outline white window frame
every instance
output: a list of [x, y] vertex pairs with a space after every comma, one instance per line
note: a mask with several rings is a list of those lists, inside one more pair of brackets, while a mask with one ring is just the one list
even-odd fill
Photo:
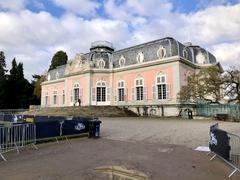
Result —
[[136, 57], [137, 63], [142, 63], [144, 60], [144, 56], [143, 52], [138, 52], [138, 53]]
[[166, 57], [166, 48], [162, 46], [161, 45], [157, 51], [157, 57], [160, 59], [162, 59]]
[[65, 105], [66, 101], [65, 89], [64, 91], [63, 89], [62, 94], [62, 104]]
[[183, 49], [183, 56], [186, 60], [188, 57], [188, 51], [185, 49]]
[[[72, 91], [73, 95], [72, 93], [73, 98], [71, 99], [73, 99], [73, 103], [78, 103], [78, 99], [80, 98], [80, 93], [81, 95], [80, 90], [80, 84], [79, 83], [75, 83], [73, 87], [73, 93]], [[76, 91], [78, 88], [78, 96], [75, 92], [75, 89]]]
[[121, 67], [125, 66], [125, 61], [126, 61], [123, 55], [122, 54], [119, 60], [119, 66]]
[[[137, 101], [141, 101], [146, 100], [146, 94], [147, 96], [146, 89], [144, 86], [144, 79], [143, 77], [139, 77], [137, 78], [136, 78], [134, 83], [134, 87], [132, 91], [132, 94], [133, 100]], [[142, 92], [139, 93], [141, 93], [140, 95], [140, 99], [138, 99], [137, 89], [138, 87], [142, 87]]]
[[[124, 91], [126, 91], [125, 86], [125, 81], [123, 80], [119, 80], [117, 83], [117, 100], [122, 102], [126, 101], [126, 97], [124, 96], [126, 96], [126, 92]], [[120, 90], [123, 89], [123, 93], [120, 98], [119, 94], [120, 96]]]
[[58, 103], [57, 99], [58, 95], [58, 91], [56, 89], [53, 93], [53, 105], [57, 105]]
[[[167, 80], [167, 76], [164, 74], [158, 74], [156, 77], [155, 81], [155, 85], [153, 85], [152, 91], [153, 89], [152, 95], [153, 93], [153, 99], [161, 100], [165, 100], [169, 99], [170, 95], [170, 87]], [[165, 91], [164, 93], [164, 89], [161, 90], [162, 98], [159, 98], [159, 93], [158, 86], [162, 86], [162, 89], [164, 86], [165, 84]], [[164, 82], [163, 80], [164, 77]]]
[[49, 103], [48, 100], [49, 99], [48, 92], [46, 92], [45, 95], [45, 106], [48, 106]]
[[105, 67], [105, 62], [102, 58], [98, 61], [98, 65], [99, 69], [104, 69]]

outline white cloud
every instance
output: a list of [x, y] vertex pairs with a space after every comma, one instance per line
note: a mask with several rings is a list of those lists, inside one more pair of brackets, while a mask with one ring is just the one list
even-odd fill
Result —
[[215, 45], [212, 47], [212, 51], [213, 53], [222, 64], [225, 68], [232, 66], [238, 66], [240, 65], [239, 60], [240, 62], [240, 42], [235, 42], [231, 43], [223, 43]]
[[[9, 64], [13, 57], [23, 62], [27, 77], [31, 79], [31, 74], [41, 73], [48, 68], [51, 58], [56, 51], [60, 49], [66, 51], [70, 58], [74, 57], [77, 52], [88, 52], [91, 42], [98, 40], [107, 40], [113, 43], [117, 49], [133, 45], [168, 36], [171, 36], [182, 42], [192, 41], [194, 44], [202, 46], [211, 51], [224, 66], [228, 66], [236, 64], [239, 59], [240, 23], [239, 17], [240, 11], [240, 4], [223, 6], [213, 6], [194, 13], [186, 14], [182, 14], [178, 12], [173, 12], [172, 5], [169, 1], [151, 0], [147, 1], [141, 0], [126, 0], [125, 3], [119, 5], [114, 0], [106, 0], [104, 6], [105, 13], [109, 16], [105, 18], [98, 16], [92, 16], [92, 18], [86, 19], [78, 15], [87, 15], [96, 13], [96, 9], [100, 6], [98, 2], [94, 1], [82, 1], [82, 4], [78, 4], [80, 1], [66, 1], [54, 0], [59, 6], [63, 6], [68, 11], [60, 17], [55, 17], [49, 13], [44, 11], [37, 13], [24, 9], [22, 5], [17, 8], [9, 8], [13, 11], [0, 12], [0, 48], [5, 52]], [[0, 0], [0, 7], [2, 7], [2, 1]]]
[[124, 42], [128, 37], [128, 27], [126, 23], [116, 20], [111, 20], [96, 18], [91, 20], [87, 20], [72, 14], [66, 14], [60, 18], [57, 18], [46, 12], [34, 13], [28, 10], [23, 10], [19, 12], [0, 12], [0, 27], [5, 27], [0, 29], [0, 48], [5, 52], [9, 65], [14, 56], [18, 60], [23, 62], [26, 72], [27, 77], [31, 78], [30, 74], [42, 73], [44, 68], [47, 69], [49, 65], [51, 58], [55, 52], [61, 48], [62, 50], [66, 51], [70, 58], [74, 57], [76, 52], [88, 52], [91, 44], [91, 42], [98, 40], [107, 40], [114, 43], [116, 45], [120, 42]]
[[27, 0], [0, 0], [0, 9], [3, 8], [1, 9], [12, 10], [17, 11], [23, 9], [25, 6], [27, 2]]
[[100, 3], [96, 2], [98, 1], [88, 0], [53, 0], [53, 1], [56, 5], [61, 7], [70, 12], [80, 15], [88, 16], [92, 16], [96, 14], [96, 10], [100, 7]]

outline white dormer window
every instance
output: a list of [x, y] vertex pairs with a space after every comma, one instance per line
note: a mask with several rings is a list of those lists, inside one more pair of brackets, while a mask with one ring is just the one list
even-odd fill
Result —
[[57, 71], [56, 75], [56, 79], [59, 79], [59, 73]]
[[99, 69], [104, 69], [105, 65], [105, 62], [102, 58], [98, 61], [98, 65]]
[[144, 56], [143, 52], [139, 52], [136, 57], [136, 59], [138, 63], [142, 63], [144, 60]]
[[125, 59], [123, 55], [122, 54], [119, 60], [119, 66], [122, 67], [125, 65]]
[[164, 59], [162, 58], [166, 57], [166, 49], [162, 46], [160, 46], [157, 52], [157, 57], [160, 59]]
[[48, 74], [47, 79], [49, 82], [51, 80], [51, 76], [52, 75]]
[[188, 55], [188, 52], [185, 48], [183, 51], [183, 57], [187, 59]]

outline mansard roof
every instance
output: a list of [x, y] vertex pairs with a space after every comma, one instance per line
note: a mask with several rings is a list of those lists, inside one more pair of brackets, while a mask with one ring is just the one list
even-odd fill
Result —
[[[171, 37], [167, 37], [160, 39], [156, 40], [133, 46], [118, 50], [114, 51], [112, 43], [105, 41], [97, 41], [92, 43], [90, 48], [90, 52], [81, 55], [88, 61], [92, 68], [99, 68], [99, 62], [100, 60], [105, 62], [104, 69], [115, 68], [119, 68], [121, 65], [121, 60], [124, 60], [124, 66], [127, 66], [143, 62], [155, 61], [176, 56], [178, 56], [197, 65], [210, 64], [216, 64], [216, 58], [209, 52], [203, 48], [199, 46], [193, 45], [189, 43], [184, 44], [178, 41]], [[76, 60], [74, 60], [67, 63], [69, 64], [58, 67], [55, 69], [48, 72], [49, 77], [50, 75], [50, 80], [52, 80], [64, 77], [64, 74], [66, 67]], [[162, 55], [164, 57], [158, 57]]]

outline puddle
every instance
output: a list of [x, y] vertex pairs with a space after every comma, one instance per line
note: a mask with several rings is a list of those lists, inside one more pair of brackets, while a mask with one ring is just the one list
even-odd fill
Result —
[[99, 172], [108, 174], [110, 180], [149, 180], [148, 176], [145, 174], [139, 171], [135, 170], [130, 170], [124, 167], [118, 166], [101, 166], [103, 167], [98, 167], [94, 169]]

